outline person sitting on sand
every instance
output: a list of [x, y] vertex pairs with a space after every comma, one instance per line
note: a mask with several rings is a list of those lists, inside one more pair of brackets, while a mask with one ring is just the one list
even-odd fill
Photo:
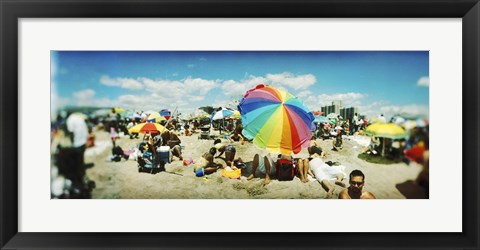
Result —
[[214, 156], [216, 152], [217, 151], [215, 147], [211, 147], [208, 152], [204, 153], [202, 156], [197, 162], [193, 170], [195, 174], [198, 170], [203, 168], [203, 172], [207, 175], [216, 172], [219, 168], [223, 168], [224, 167], [222, 164], [214, 162]]
[[189, 126], [187, 123], [184, 127], [184, 135], [187, 136], [191, 136], [192, 134], [193, 133], [189, 130]]
[[332, 198], [335, 187], [330, 184], [330, 179], [335, 179], [335, 184], [345, 188], [345, 184], [342, 182], [346, 175], [344, 171], [345, 167], [337, 164], [331, 164], [331, 166], [328, 164], [323, 162], [321, 158], [317, 157], [313, 157], [309, 162], [309, 166], [318, 182], [319, 182], [327, 193], [327, 198]]
[[348, 188], [341, 191], [338, 198], [341, 199], [376, 199], [376, 197], [371, 193], [363, 189], [365, 182], [365, 177], [363, 173], [359, 170], [353, 170], [350, 174], [349, 178], [350, 178], [349, 184], [351, 185]]
[[172, 159], [171, 159], [173, 162], [173, 156], [175, 156], [179, 158], [179, 160], [183, 160], [181, 149], [181, 141], [178, 136], [173, 130], [171, 131], [166, 130], [162, 133], [161, 138], [162, 136], [162, 145], [165, 146], [169, 146], [172, 154]]
[[314, 175], [311, 171], [309, 161], [308, 159], [295, 158], [297, 159], [294, 159], [295, 165], [294, 163], [295, 169], [295, 171], [297, 175], [301, 180], [304, 183], [308, 182], [308, 176], [306, 175], [310, 174], [313, 178], [314, 176]]
[[310, 156], [310, 157], [314, 157], [315, 155], [319, 157], [325, 157], [325, 153], [319, 145], [314, 137], [312, 137], [310, 141], [309, 147], [307, 149]]
[[234, 135], [231, 135], [229, 139], [230, 139], [231, 142], [241, 142], [242, 145], [244, 142], [244, 137], [239, 133], [236, 132], [236, 131], [232, 134]]
[[337, 151], [339, 151], [343, 149], [342, 133], [340, 132], [338, 132], [334, 140], [333, 141], [333, 146], [332, 150]]
[[251, 180], [257, 176], [258, 175], [256, 172], [258, 168], [259, 172], [260, 173], [265, 175], [265, 180], [264, 185], [268, 185], [270, 182], [270, 176], [276, 174], [276, 170], [274, 162], [269, 153], [263, 157], [259, 157], [261, 156], [259, 154], [255, 154], [253, 161], [252, 169], [252, 173], [251, 174], [247, 179], [247, 180]]
[[370, 154], [373, 153], [373, 154], [377, 154], [377, 151], [380, 146], [380, 141], [378, 137], [372, 135], [370, 143], [367, 149], [364, 153]]

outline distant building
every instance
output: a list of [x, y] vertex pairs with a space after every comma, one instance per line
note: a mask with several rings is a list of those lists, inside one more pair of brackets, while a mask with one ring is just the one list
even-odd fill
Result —
[[332, 113], [340, 114], [340, 110], [343, 104], [343, 102], [341, 101], [335, 101], [331, 103], [333, 104], [331, 105], [325, 106], [321, 108], [321, 111], [324, 112], [325, 116], [326, 116]]
[[344, 108], [340, 109], [340, 115], [345, 119], [349, 119], [349, 121], [352, 121], [354, 115], [355, 115], [356, 112], [358, 116], [358, 107], [351, 107], [349, 108]]
[[326, 105], [328, 106], [321, 107], [321, 111], [324, 112], [325, 117], [326, 116], [332, 113], [334, 113], [341, 116], [345, 119], [349, 119], [351, 122], [355, 113], [360, 116], [358, 107], [351, 107], [347, 108], [343, 107], [343, 101], [337, 100], [333, 101], [331, 105]]

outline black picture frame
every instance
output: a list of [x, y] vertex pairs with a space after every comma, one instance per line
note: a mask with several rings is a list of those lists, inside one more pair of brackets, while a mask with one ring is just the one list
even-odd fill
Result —
[[[479, 143], [478, 130], [479, 59], [480, 6], [477, 0], [412, 0], [408, 1], [390, 0], [359, 1], [351, 0], [264, 0], [258, 1], [242, 0], [146, 0], [140, 1], [130, 0], [116, 1], [66, 0], [62, 1], [48, 0], [0, 0], [1, 34], [0, 136], [1, 140], [0, 192], [0, 249], [171, 249], [184, 249], [188, 248], [201, 249], [244, 249], [305, 248], [318, 249], [479, 249], [479, 240], [478, 147]], [[18, 232], [18, 145], [18, 128], [6, 123], [18, 120], [18, 18], [152, 18], [150, 17], [200, 18], [209, 17], [218, 18], [222, 17], [269, 18], [281, 17], [294, 18], [364, 18], [462, 18], [463, 66], [462, 98], [463, 130], [463, 144], [462, 165], [463, 185], [462, 189], [463, 233], [222, 233], [220, 227], [218, 232], [206, 233], [26, 233]]]

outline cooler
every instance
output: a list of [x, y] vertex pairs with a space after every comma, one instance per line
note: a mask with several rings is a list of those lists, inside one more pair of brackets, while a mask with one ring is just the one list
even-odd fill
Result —
[[168, 146], [162, 146], [157, 149], [157, 159], [159, 163], [162, 163], [163, 161], [163, 164], [170, 163], [170, 147]]

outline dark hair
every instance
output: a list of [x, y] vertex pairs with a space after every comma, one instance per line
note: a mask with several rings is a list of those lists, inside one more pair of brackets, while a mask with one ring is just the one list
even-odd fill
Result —
[[214, 141], [214, 145], [218, 143], [221, 143], [221, 139], [217, 139]]
[[317, 147], [318, 146], [314, 146], [307, 148], [307, 149], [310, 155], [312, 155], [316, 153], [317, 154], [320, 156], [322, 152], [321, 148]]
[[351, 177], [360, 176], [364, 179], [362, 180], [365, 181], [365, 176], [362, 171], [358, 170], [354, 170], [350, 173], [349, 178], [351, 179], [353, 178]]
[[211, 147], [209, 150], [209, 152], [211, 155], [215, 155], [217, 150], [216, 149], [215, 147]]

